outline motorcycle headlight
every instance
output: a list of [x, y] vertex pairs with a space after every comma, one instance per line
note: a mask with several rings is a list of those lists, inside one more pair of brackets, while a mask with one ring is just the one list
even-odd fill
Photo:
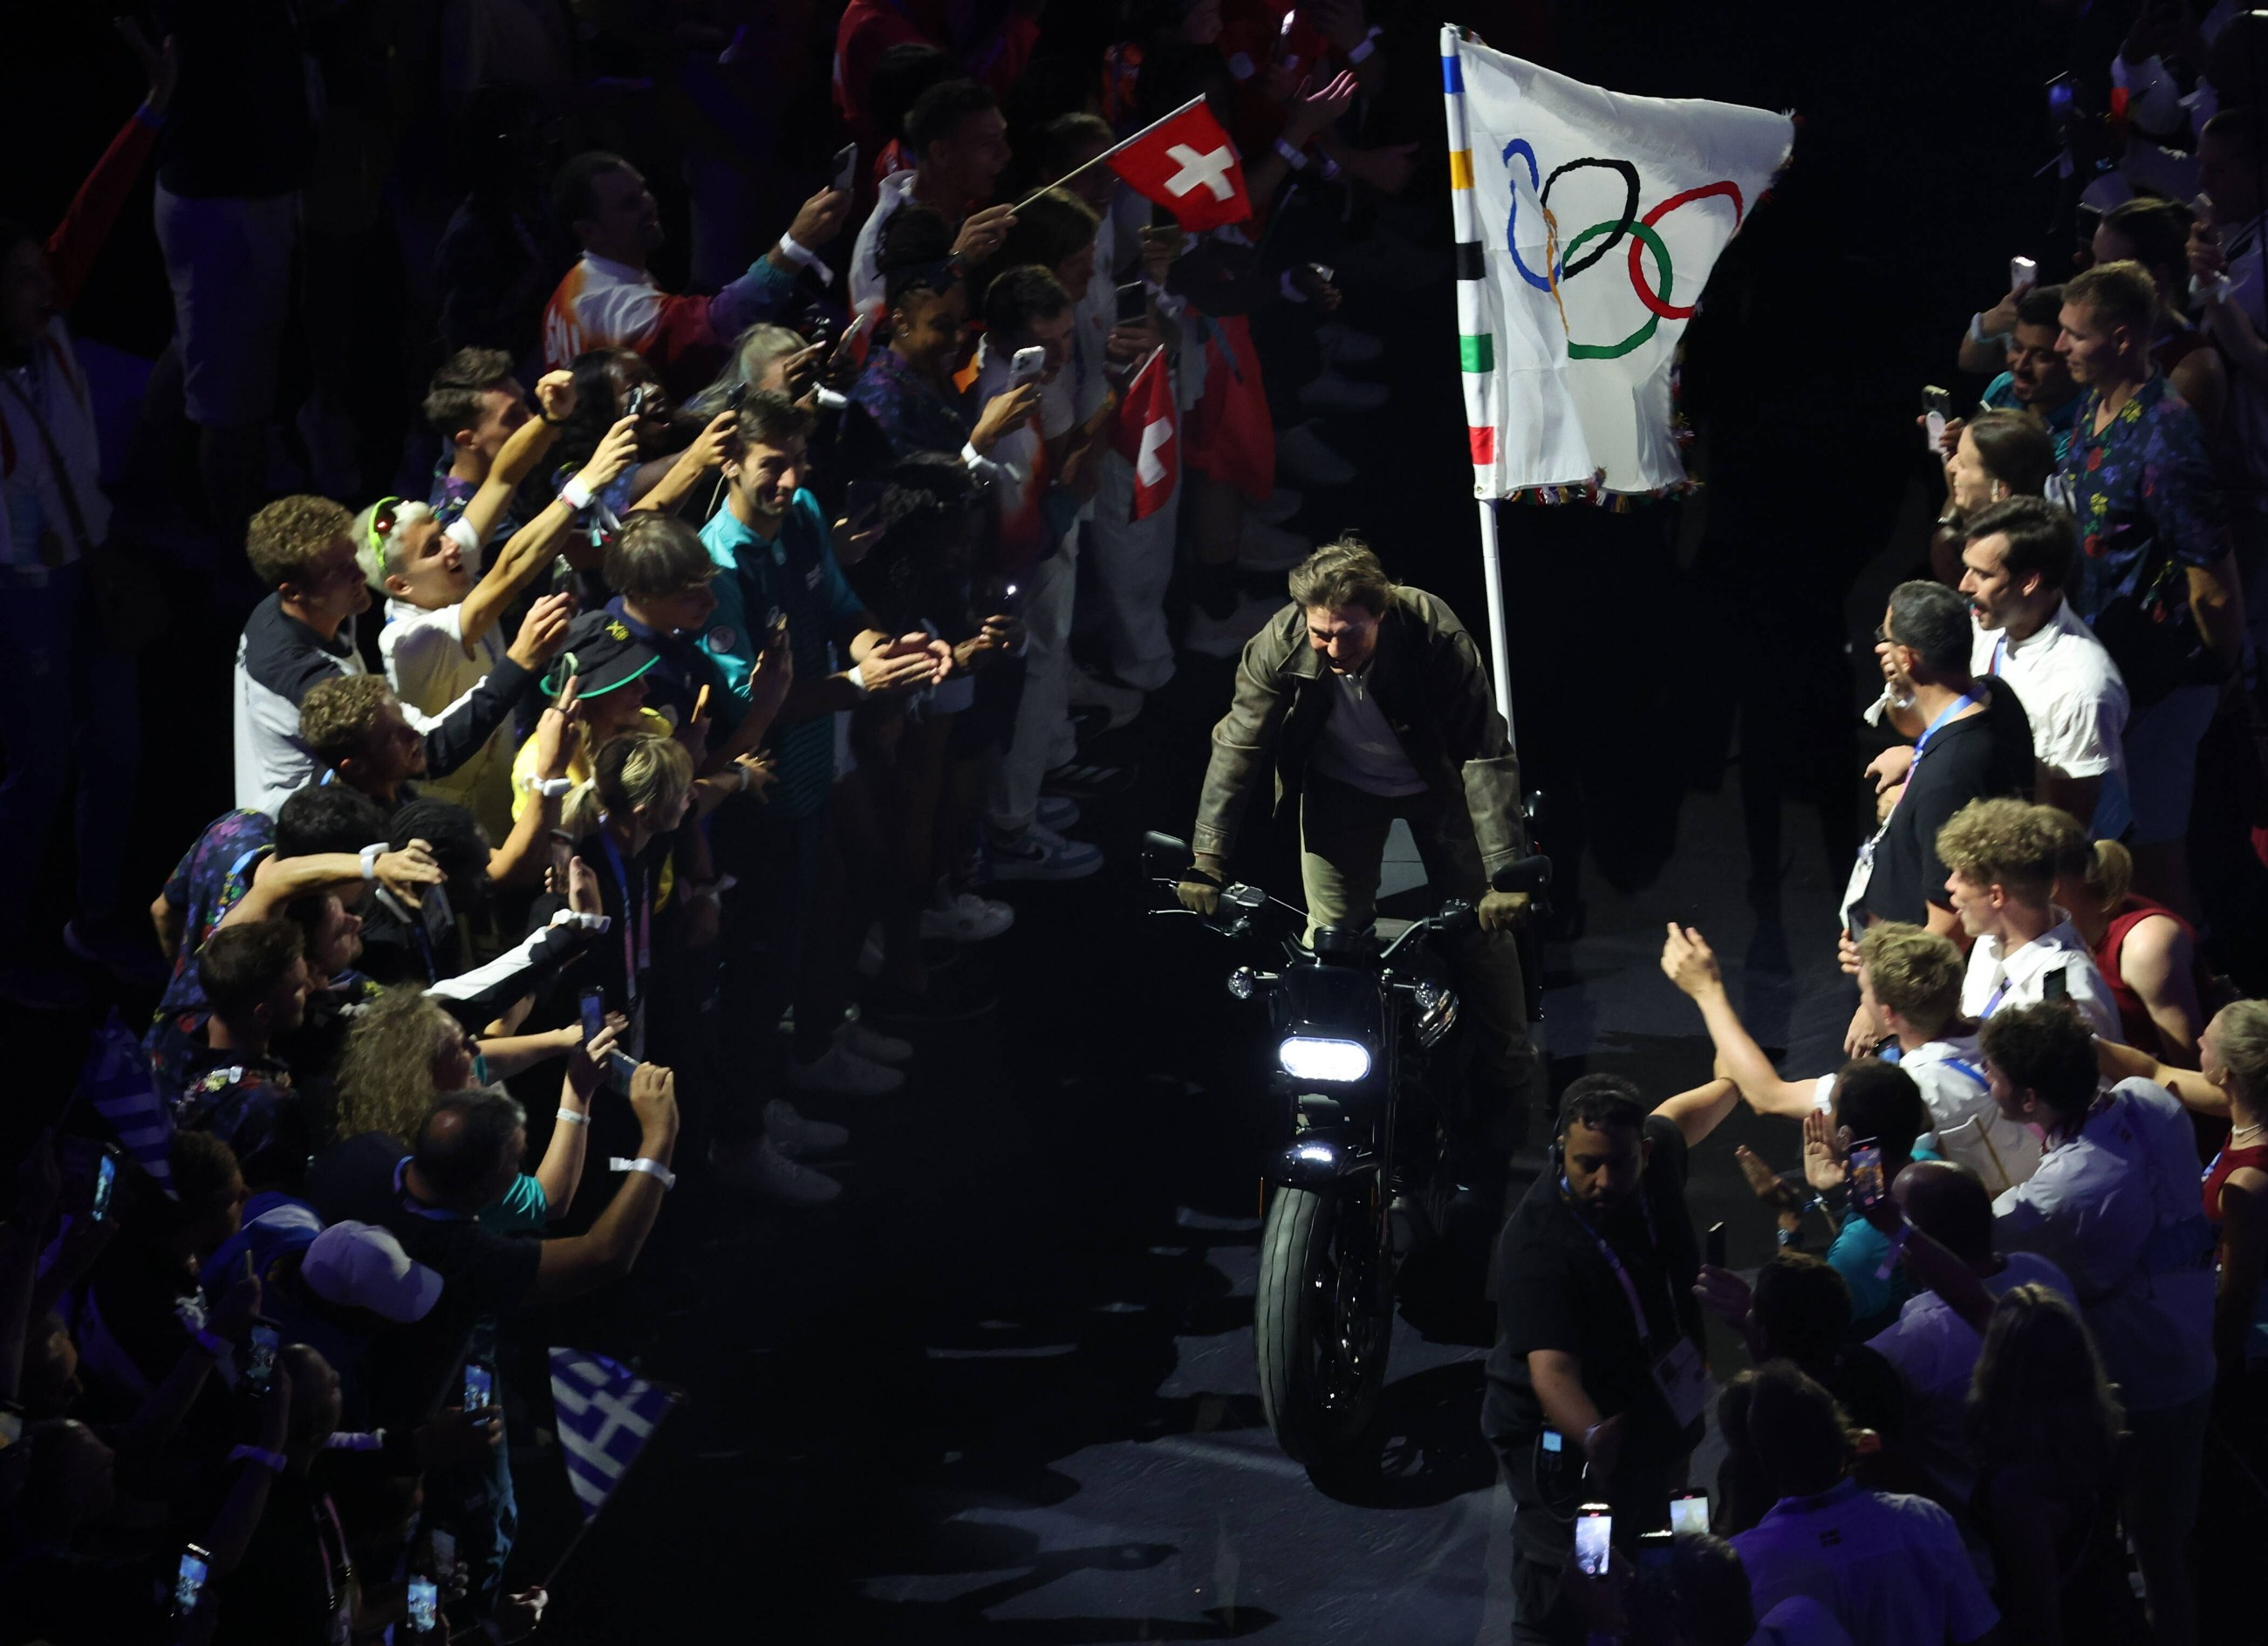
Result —
[[1297, 1079], [1350, 1084], [1365, 1078], [1371, 1069], [1370, 1051], [1359, 1041], [1293, 1035], [1284, 1040], [1279, 1047], [1279, 1062], [1284, 1070]]

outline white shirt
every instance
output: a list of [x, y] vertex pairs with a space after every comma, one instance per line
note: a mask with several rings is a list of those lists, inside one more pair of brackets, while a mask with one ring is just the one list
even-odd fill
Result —
[[2203, 1216], [2192, 1128], [2185, 1110], [2169, 1093], [2148, 1081], [2122, 1081], [2090, 1113], [2078, 1135], [2048, 1150], [2034, 1177], [1995, 1201], [1995, 1246], [2003, 1252], [2030, 1251], [2050, 1259], [2069, 1277], [2106, 1368], [2130, 1411], [2157, 1411], [2178, 1406], [2211, 1390], [2216, 1376], [2211, 1334], [2215, 1287], [2211, 1231]]
[[2100, 641], [2060, 597], [2054, 615], [2022, 641], [2012, 641], [2004, 630], [1987, 631], [1972, 624], [1972, 673], [1981, 679], [1991, 675], [2007, 682], [2027, 713], [2041, 769], [2053, 776], [2075, 779], [2124, 774], [2123, 740], [2130, 702], [2122, 674]]
[[[1906, 1301], [1897, 1319], [1868, 1341], [1897, 1370], [1910, 1396], [1904, 1444], [1915, 1462], [1930, 1473], [1954, 1501], [1966, 1502], [1974, 1484], [1976, 1466], [1965, 1434], [1965, 1404], [1983, 1342], [1979, 1334], [1934, 1292], [1923, 1291]], [[2002, 1270], [1982, 1282], [1996, 1299], [2023, 1284], [2037, 1282], [2077, 1304], [2078, 1299], [2068, 1278], [2052, 1262], [2035, 1253], [2020, 1252], [2007, 1255]]]
[[1814, 1498], [1781, 1499], [1753, 1530], [1731, 1538], [1750, 1579], [1754, 1606], [1767, 1615], [1792, 1596], [1806, 1596], [1830, 1610], [1858, 1646], [1903, 1646], [1977, 1639], [1998, 1622], [1999, 1615], [1979, 1581], [1952, 1517], [1943, 1508], [1919, 1496], [1864, 1491], [1851, 1480]]
[[1990, 1194], [1998, 1194], [2032, 1176], [2043, 1152], [2038, 1139], [2029, 1128], [2005, 1118], [1992, 1099], [1983, 1070], [1983, 1058], [1976, 1036], [1933, 1040], [1902, 1054], [1899, 1064], [1914, 1079], [1930, 1114], [1937, 1150], [1943, 1157], [1976, 1172]]
[[1414, 768], [1399, 740], [1367, 687], [1368, 669], [1349, 675], [1325, 666], [1325, 677], [1335, 685], [1336, 694], [1310, 757], [1313, 765], [1329, 777], [1370, 794], [1391, 798], [1423, 793], [1428, 785]]
[[1981, 1022], [2000, 1010], [2037, 1004], [2046, 998], [2047, 979], [2060, 970], [2068, 996], [2101, 1039], [2124, 1044], [2124, 1033], [2117, 1006], [2086, 946], [2067, 918], [2003, 959], [1999, 937], [1981, 937], [1971, 949], [1961, 1000], [1962, 1014]]
[[[402, 703], [435, 720], [480, 684], [503, 658], [507, 649], [499, 625], [492, 624], [468, 657], [462, 641], [461, 603], [428, 611], [394, 597], [387, 604], [387, 622], [378, 641], [386, 675]], [[497, 728], [480, 751], [449, 775], [420, 780], [420, 793], [464, 805], [500, 842], [511, 828], [510, 773], [515, 750], [509, 723]]]

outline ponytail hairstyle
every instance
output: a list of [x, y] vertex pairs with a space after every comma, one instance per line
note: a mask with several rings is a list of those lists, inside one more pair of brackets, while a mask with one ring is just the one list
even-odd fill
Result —
[[2133, 867], [2132, 854], [2122, 841], [2106, 839], [2095, 841], [2083, 871], [2083, 882], [2088, 891], [2100, 900], [2106, 913], [2115, 909], [2124, 900], [2131, 888]]
[[640, 809], [657, 813], [674, 812], [689, 792], [695, 775], [690, 754], [674, 738], [634, 732], [616, 736], [594, 753], [592, 760], [593, 777], [571, 791], [563, 805], [563, 827], [578, 839], [594, 832], [608, 815], [627, 822]]

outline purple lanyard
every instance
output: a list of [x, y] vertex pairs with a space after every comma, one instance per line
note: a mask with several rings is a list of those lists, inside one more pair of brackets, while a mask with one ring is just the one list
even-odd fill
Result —
[[[1651, 1341], [1652, 1334], [1636, 1284], [1619, 1256], [1575, 1208], [1563, 1175], [1562, 1182], [1563, 1196], [1571, 1216], [1592, 1239], [1622, 1289], [1631, 1308], [1638, 1341], [1642, 1346]], [[1658, 1252], [1658, 1239], [1642, 1186], [1637, 1194], [1647, 1231], [1649, 1247]], [[1675, 1318], [1675, 1297], [1671, 1293], [1671, 1319]]]
[[639, 898], [636, 934], [633, 937], [631, 915], [632, 894], [630, 873], [610, 834], [602, 826], [600, 836], [622, 897], [622, 915], [626, 976], [625, 985], [630, 1001], [634, 1003], [639, 994], [641, 975], [651, 962], [651, 897], [644, 894]]

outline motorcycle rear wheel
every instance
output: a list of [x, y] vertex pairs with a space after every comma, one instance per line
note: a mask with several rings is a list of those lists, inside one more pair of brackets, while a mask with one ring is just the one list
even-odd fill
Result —
[[1382, 1398], [1395, 1314], [1390, 1275], [1380, 1240], [1375, 1176], [1347, 1182], [1334, 1194], [1287, 1187], [1278, 1189], [1265, 1222], [1256, 1306], [1256, 1355], [1264, 1413], [1282, 1451], [1314, 1473], [1343, 1473], [1357, 1466]]

